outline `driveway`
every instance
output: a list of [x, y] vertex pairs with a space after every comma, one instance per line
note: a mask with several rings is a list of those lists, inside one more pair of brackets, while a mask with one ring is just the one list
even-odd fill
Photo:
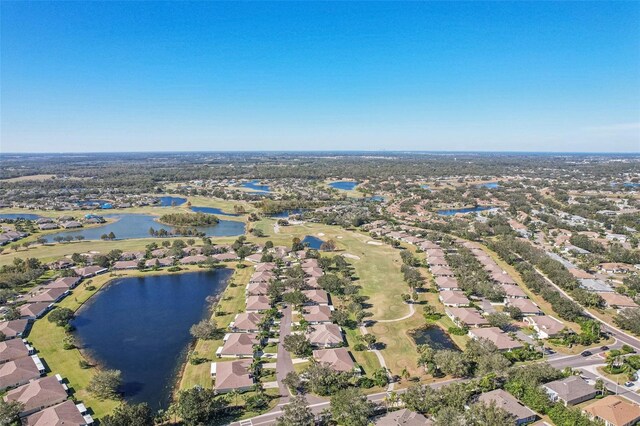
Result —
[[291, 333], [292, 311], [290, 306], [288, 306], [282, 310], [282, 317], [280, 321], [278, 351], [278, 355], [276, 363], [276, 377], [281, 398], [280, 403], [287, 403], [290, 395], [288, 388], [283, 382], [288, 373], [294, 371], [292, 359], [290, 353], [284, 349], [284, 338]]

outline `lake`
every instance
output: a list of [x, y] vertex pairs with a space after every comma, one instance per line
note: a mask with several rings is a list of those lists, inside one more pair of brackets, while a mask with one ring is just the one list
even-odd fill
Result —
[[446, 332], [437, 326], [428, 326], [413, 331], [411, 335], [416, 344], [421, 345], [425, 344], [434, 349], [440, 350], [445, 349], [449, 349], [458, 351], [459, 349]]
[[475, 206], [477, 207], [469, 208], [456, 209], [438, 210], [437, 212], [439, 215], [448, 216], [454, 215], [460, 213], [466, 214], [467, 213], [478, 212], [492, 209], [494, 207], [482, 206]]
[[242, 187], [254, 190], [254, 191], [263, 192], [270, 192], [270, 188], [269, 185], [264, 185], [260, 183], [260, 180], [253, 180], [249, 182], [247, 182], [242, 184]]
[[336, 189], [343, 190], [347, 191], [352, 190], [358, 185], [358, 181], [336, 181], [338, 182], [333, 182], [329, 183], [329, 186]]
[[36, 220], [40, 218], [41, 216], [35, 214], [15, 213], [3, 213], [5, 214], [0, 214], [0, 220], [4, 219], [13, 220], [20, 218], [22, 219], [29, 220]]
[[232, 216], [236, 217], [241, 215], [234, 213], [229, 213], [225, 212], [218, 208], [210, 207], [206, 207], [192, 206], [190, 209], [194, 212], [198, 212], [202, 213], [218, 215]]
[[161, 196], [163, 197], [159, 197], [160, 202], [158, 205], [162, 207], [177, 206], [184, 204], [187, 200], [187, 199], [182, 197], [166, 196]]
[[309, 248], [318, 250], [320, 247], [324, 242], [323, 240], [314, 236], [306, 235], [302, 241], [303, 244], [308, 245]]
[[[117, 215], [106, 215], [105, 218], [116, 219], [116, 221], [105, 225], [91, 228], [81, 228], [73, 230], [56, 232], [45, 236], [49, 241], [54, 241], [53, 238], [57, 236], [65, 237], [70, 236], [74, 237], [81, 235], [87, 240], [99, 240], [101, 235], [113, 232], [118, 240], [119, 239], [150, 238], [149, 230], [152, 226], [155, 230], [164, 229], [170, 232], [174, 227], [161, 224], [155, 220], [158, 217], [152, 215], [138, 214], [119, 214]], [[220, 220], [218, 224], [204, 227], [195, 228], [206, 233], [207, 236], [236, 236], [244, 234], [245, 227], [244, 223], [240, 221]]]
[[186, 357], [191, 337], [188, 328], [209, 315], [207, 296], [221, 294], [232, 272], [229, 268], [214, 271], [117, 279], [95, 295], [77, 314], [73, 322], [78, 340], [90, 357], [106, 368], [121, 370], [123, 379], [123, 388], [125, 399], [133, 403], [147, 402], [152, 409], [167, 408], [176, 376]]

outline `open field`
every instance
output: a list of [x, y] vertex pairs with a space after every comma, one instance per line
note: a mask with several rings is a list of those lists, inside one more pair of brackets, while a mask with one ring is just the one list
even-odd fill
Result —
[[5, 179], [1, 179], [0, 182], [14, 182], [35, 181], [40, 181], [49, 180], [55, 177], [57, 175], [49, 174], [39, 174], [35, 175], [31, 175]]

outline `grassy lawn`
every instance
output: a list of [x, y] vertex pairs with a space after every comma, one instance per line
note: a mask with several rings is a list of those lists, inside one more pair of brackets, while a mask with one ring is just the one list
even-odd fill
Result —
[[[244, 311], [245, 303], [244, 290], [254, 269], [250, 267], [245, 268], [236, 269], [230, 281], [238, 285], [234, 287], [228, 284], [218, 305], [225, 315], [221, 316], [212, 316], [220, 327], [226, 328], [234, 318], [236, 314]], [[210, 362], [204, 362], [197, 365], [193, 365], [187, 362], [183, 371], [178, 389], [187, 389], [197, 385], [207, 388], [212, 388], [212, 381], [210, 375]], [[198, 340], [194, 348], [200, 357], [205, 358], [209, 361], [217, 361], [233, 360], [228, 358], [216, 359], [215, 352], [222, 343], [222, 339], [215, 340]]]
[[350, 329], [344, 328], [349, 348], [357, 364], [361, 366], [365, 374], [370, 375], [376, 370], [380, 368], [381, 366], [375, 354], [368, 351], [357, 351], [353, 350], [353, 346], [358, 342], [358, 338], [361, 334], [359, 330], [355, 329]]

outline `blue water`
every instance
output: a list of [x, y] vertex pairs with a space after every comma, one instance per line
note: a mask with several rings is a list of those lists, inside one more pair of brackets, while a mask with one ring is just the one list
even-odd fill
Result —
[[249, 182], [247, 182], [242, 184], [242, 187], [254, 190], [254, 191], [263, 192], [270, 192], [270, 188], [269, 185], [261, 185], [259, 180], [253, 180]]
[[341, 190], [346, 190], [344, 191], [352, 190], [358, 185], [358, 181], [340, 181], [336, 182], [333, 182], [329, 183], [329, 186]]
[[303, 213], [308, 209], [290, 209], [292, 210], [287, 210], [277, 213], [270, 215], [270, 217], [275, 218], [284, 218], [288, 217], [292, 215], [298, 215]]
[[[91, 358], [106, 368], [122, 371], [124, 396], [127, 401], [135, 403], [146, 402], [152, 409], [167, 408], [177, 371], [186, 359], [186, 352], [191, 339], [189, 328], [208, 315], [207, 296], [220, 294], [232, 272], [229, 268], [212, 271], [171, 275], [163, 275], [117, 279], [93, 297], [86, 306], [78, 312], [73, 322], [78, 339]], [[208, 357], [214, 354], [201, 354]]]
[[309, 248], [318, 250], [320, 247], [324, 242], [324, 241], [314, 236], [306, 235], [302, 241], [303, 244], [308, 245]]
[[[55, 236], [76, 236], [81, 235], [87, 240], [99, 240], [102, 235], [112, 232], [116, 235], [116, 239], [150, 238], [149, 229], [152, 226], [155, 230], [164, 229], [170, 232], [174, 227], [161, 224], [155, 220], [156, 216], [140, 214], [119, 214], [117, 215], [106, 215], [105, 218], [117, 219], [116, 221], [102, 226], [65, 231], [49, 234], [45, 237], [51, 242]], [[195, 228], [211, 236], [236, 236], [244, 234], [245, 226], [243, 222], [226, 220], [220, 220], [218, 224], [210, 226]]]
[[83, 206], [81, 205], [96, 205], [101, 206], [105, 204], [110, 204], [110, 201], [106, 200], [96, 199], [91, 199], [87, 200], [80, 201], [76, 204]]
[[164, 207], [168, 207], [174, 205], [175, 202], [175, 206], [178, 206], [184, 204], [187, 200], [186, 198], [180, 197], [167, 196], [159, 197], [160, 202], [158, 206]]
[[465, 213], [478, 212], [491, 209], [493, 207], [481, 206], [476, 206], [478, 207], [468, 208], [456, 209], [440, 210], [439, 209], [437, 213], [444, 216], [449, 216], [454, 215], [458, 213]]
[[419, 186], [423, 189], [427, 189], [428, 190], [430, 189], [429, 185], [425, 184]]
[[194, 212], [198, 212], [202, 213], [218, 215], [232, 216], [236, 217], [240, 215], [238, 214], [225, 212], [218, 208], [209, 207], [205, 207], [193, 206], [190, 209]]
[[20, 218], [28, 220], [36, 220], [40, 218], [41, 216], [34, 214], [17, 213], [17, 214], [6, 213], [4, 214], [0, 214], [0, 220], [5, 219], [16, 219]]
[[375, 195], [370, 197], [365, 197], [364, 200], [366, 201], [370, 201], [379, 202], [384, 201], [384, 197], [379, 195]]
[[484, 188], [494, 189], [499, 187], [499, 184], [496, 182], [488, 182], [490, 183], [486, 183], [478, 185], [480, 187], [486, 187]]

